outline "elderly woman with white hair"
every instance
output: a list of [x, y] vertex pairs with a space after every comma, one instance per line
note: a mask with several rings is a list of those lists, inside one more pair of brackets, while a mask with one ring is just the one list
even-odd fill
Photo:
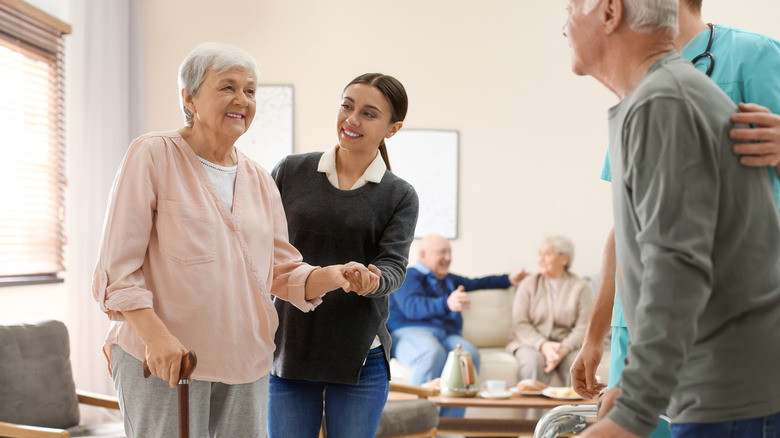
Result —
[[574, 251], [572, 242], [565, 237], [553, 236], [545, 239], [539, 249], [539, 273], [526, 277], [518, 286], [512, 307], [513, 327], [506, 350], [515, 356], [519, 365], [519, 379], [531, 379], [547, 384], [552, 380], [553, 372], [557, 372], [563, 382], [568, 386], [571, 380], [569, 370], [578, 350], [582, 344], [592, 305], [592, 295], [587, 282], [570, 272]]
[[[303, 263], [300, 253], [288, 242], [287, 223], [277, 188], [270, 174], [235, 148], [234, 142], [247, 131], [255, 113], [256, 61], [243, 50], [225, 44], [207, 43], [196, 47], [185, 59], [179, 70], [180, 97], [186, 125], [178, 130], [145, 134], [133, 141], [119, 169], [111, 191], [99, 258], [93, 280], [93, 296], [112, 322], [103, 348], [117, 389], [127, 437], [171, 437], [177, 435], [176, 391], [170, 390], [178, 381], [182, 356], [189, 350], [197, 352], [198, 364], [190, 380], [190, 430], [194, 436], [265, 437], [269, 376], [275, 346], [273, 337], [279, 322], [270, 294], [288, 301], [304, 312], [316, 308], [324, 294], [339, 287], [363, 294], [377, 290], [379, 277], [356, 262], [320, 268]], [[145, 359], [154, 378], [144, 379], [141, 367]]]

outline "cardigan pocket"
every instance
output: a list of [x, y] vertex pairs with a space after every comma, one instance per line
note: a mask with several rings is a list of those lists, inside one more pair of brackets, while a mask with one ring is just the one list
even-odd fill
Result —
[[158, 205], [156, 223], [157, 232], [160, 248], [162, 253], [184, 265], [214, 262], [216, 258], [216, 228], [215, 221], [210, 211], [205, 207], [168, 200], [162, 200]]

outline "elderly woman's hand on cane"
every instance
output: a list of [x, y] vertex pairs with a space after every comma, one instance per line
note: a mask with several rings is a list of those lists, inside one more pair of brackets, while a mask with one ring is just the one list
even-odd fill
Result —
[[171, 388], [175, 388], [178, 382], [182, 356], [186, 354], [187, 350], [176, 337], [171, 334], [165, 325], [151, 308], [144, 308], [131, 311], [123, 311], [122, 314], [138, 334], [145, 346], [145, 357], [144, 361], [148, 366], [149, 370], [152, 375], [168, 382]]
[[[177, 390], [178, 400], [178, 422], [179, 438], [189, 438], [189, 381], [197, 364], [197, 357], [193, 351], [189, 351], [179, 359], [180, 367], [178, 378], [178, 386]], [[145, 359], [143, 365], [143, 369], [144, 377], [147, 378], [152, 374]]]

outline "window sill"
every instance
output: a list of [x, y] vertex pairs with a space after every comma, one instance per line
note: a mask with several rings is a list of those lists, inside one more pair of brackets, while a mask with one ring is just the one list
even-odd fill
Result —
[[65, 282], [55, 274], [47, 274], [45, 275], [15, 276], [0, 277], [0, 287], [35, 285], [48, 284], [61, 283]]

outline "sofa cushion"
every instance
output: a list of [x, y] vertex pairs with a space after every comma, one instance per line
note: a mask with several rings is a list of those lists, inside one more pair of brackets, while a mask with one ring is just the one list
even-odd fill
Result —
[[463, 336], [477, 347], [506, 347], [512, 326], [512, 319], [511, 312], [514, 288], [507, 289], [483, 290], [470, 292], [471, 302], [470, 309], [462, 312], [463, 322]]
[[480, 364], [479, 380], [482, 384], [487, 380], [504, 380], [510, 386], [515, 385], [518, 380], [517, 361], [515, 357], [505, 352], [504, 348], [493, 347], [479, 348], [481, 366]]
[[78, 401], [71, 370], [68, 332], [64, 324], [58, 321], [45, 320], [27, 323], [21, 322], [0, 324], [0, 421], [43, 427], [66, 428], [77, 425], [79, 421]]
[[387, 402], [383, 410], [382, 416], [377, 430], [376, 437], [400, 435], [429, 430], [438, 426], [438, 409], [436, 404], [430, 401], [422, 399], [416, 399], [414, 400], [392, 400]]

